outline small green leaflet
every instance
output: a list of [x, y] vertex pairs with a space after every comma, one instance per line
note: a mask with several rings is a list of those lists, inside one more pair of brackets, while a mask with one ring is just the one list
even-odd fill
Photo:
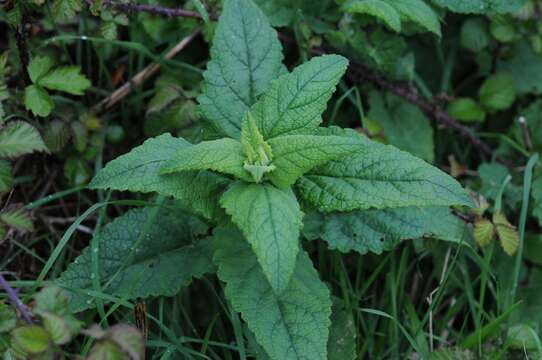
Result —
[[297, 254], [299, 250], [299, 235], [302, 222], [302, 213], [296, 198], [291, 189], [281, 190], [267, 184], [249, 184], [238, 182], [231, 187], [221, 198], [220, 203], [225, 209], [227, 214], [231, 215], [233, 221], [241, 230], [254, 251], [265, 275], [273, 289], [278, 294], [282, 293], [287, 287], [294, 271]]
[[216, 31], [211, 50], [211, 59], [204, 74], [203, 94], [198, 98], [202, 115], [220, 134], [234, 138], [239, 138], [242, 118], [244, 114], [256, 101], [258, 97], [268, 88], [270, 81], [278, 77], [284, 70], [282, 63], [282, 48], [275, 31], [259, 8], [250, 0], [226, 0]]
[[505, 110], [511, 107], [515, 101], [516, 97], [516, 91], [513, 77], [507, 73], [498, 73], [487, 78], [480, 89], [479, 94], [481, 104], [493, 111], [501, 110]]
[[168, 134], [164, 134], [154, 138], [149, 139], [140, 146], [135, 148], [130, 152], [111, 161], [94, 177], [89, 187], [95, 189], [102, 189], [127, 190], [137, 192], [155, 192], [181, 200], [185, 206], [210, 219], [214, 217], [219, 209], [218, 202], [219, 196], [230, 180], [220, 175], [205, 171], [193, 171], [164, 175], [160, 175], [160, 170], [175, 152], [192, 145], [183, 139], [175, 138]]
[[30, 78], [33, 83], [37, 83], [40, 79], [52, 69], [55, 64], [53, 59], [47, 56], [43, 57], [38, 56], [34, 57], [28, 66], [28, 71]]
[[[103, 293], [125, 299], [146, 298], [150, 296], [171, 296], [190, 283], [193, 277], [200, 277], [213, 270], [211, 241], [204, 239], [193, 245], [191, 244], [195, 237], [206, 233], [207, 227], [198, 220], [174, 208], [168, 207], [163, 209], [145, 208], [131, 210], [104, 227], [96, 236], [99, 249], [98, 260], [99, 276]], [[93, 289], [91, 248], [87, 247], [59, 278], [59, 285], [73, 291], [70, 302], [70, 310], [78, 312], [94, 306], [92, 299], [86, 292]]]
[[429, 206], [472, 205], [470, 198], [457, 181], [440, 170], [409, 154], [393, 147], [365, 139], [364, 144], [359, 146], [359, 150], [355, 153], [338, 160], [332, 161], [311, 171], [298, 181], [298, 187], [303, 198], [321, 211], [325, 212], [375, 208], [380, 209], [394, 207], [417, 206]]
[[359, 145], [359, 141], [354, 138], [335, 136], [295, 135], [289, 135], [273, 138], [269, 142], [273, 151], [273, 164], [276, 168], [267, 176], [276, 187], [285, 188], [294, 184], [298, 178], [316, 166], [321, 165], [329, 161], [351, 153], [355, 151]]
[[34, 127], [27, 123], [22, 121], [15, 121], [10, 123], [0, 131], [0, 157], [5, 158], [12, 158], [38, 151], [48, 152], [48, 151], [38, 131]]
[[508, 13], [518, 11], [528, 0], [432, 0], [435, 4], [448, 9], [454, 12], [461, 13], [485, 14], [498, 13]]
[[16, 229], [20, 231], [27, 231], [29, 232], [34, 230], [34, 226], [30, 217], [28, 213], [27, 213], [22, 209], [16, 209], [14, 210], [5, 210], [0, 213], [0, 221], [8, 226]]
[[243, 167], [245, 158], [239, 141], [228, 138], [223, 138], [217, 140], [205, 141], [192, 146], [185, 147], [177, 151], [165, 165], [161, 170], [161, 174], [168, 174], [190, 170], [211, 170], [235, 176], [241, 179], [250, 180], [250, 175]]
[[300, 252], [295, 265], [295, 269], [289, 285], [281, 295], [276, 294], [261, 269], [254, 253], [238, 233], [220, 229], [215, 232], [215, 243], [218, 249], [215, 254], [214, 260], [218, 266], [218, 277], [226, 283], [225, 293], [236, 311], [240, 312], [259, 343], [273, 360], [327, 360], [327, 343], [329, 331], [331, 310], [331, 301], [328, 288], [319, 280], [318, 275], [306, 253]]
[[355, 211], [347, 213], [335, 213], [326, 215], [314, 213], [308, 214], [305, 219], [307, 231], [306, 235], [309, 240], [321, 238], [327, 242], [330, 249], [336, 249], [345, 253], [353, 251], [363, 254], [370, 252], [377, 254], [391, 250], [402, 240], [430, 237], [453, 242], [460, 242], [469, 232], [464, 223], [458, 218], [452, 215], [449, 209], [445, 207], [405, 207], [392, 209]]
[[398, 10], [401, 16], [432, 32], [440, 37], [441, 33], [440, 24], [438, 16], [434, 10], [422, 0], [385, 0]]
[[328, 101], [335, 90], [335, 87], [345, 72], [348, 64], [347, 58], [337, 55], [324, 55], [315, 58], [295, 68], [292, 73], [283, 75], [273, 82], [261, 99], [252, 107], [251, 112], [264, 138], [268, 139], [282, 135], [290, 135], [310, 132], [321, 124], [321, 115], [325, 109]]
[[272, 26], [277, 27], [283, 27], [291, 24], [295, 17], [296, 13], [294, 8], [297, 4], [293, 3], [292, 0], [253, 0], [266, 15], [270, 22]]
[[52, 7], [52, 13], [55, 19], [61, 21], [70, 19], [75, 16], [76, 13], [82, 10], [82, 0], [54, 0]]
[[263, 138], [249, 110], [245, 115], [243, 122], [241, 133], [241, 141], [243, 152], [246, 157], [244, 164], [244, 168], [251, 174], [254, 181], [258, 183], [260, 182], [265, 174], [271, 172], [275, 169], [275, 166], [271, 164], [273, 157], [272, 150], [270, 146]]
[[65, 67], [60, 67], [53, 70], [43, 76], [38, 80], [37, 84], [51, 90], [56, 90], [66, 92], [75, 95], [83, 95], [83, 92], [90, 87], [91, 83], [81, 72], [81, 69], [77, 66], [67, 66]]
[[34, 115], [38, 115], [42, 117], [45, 117], [49, 115], [54, 107], [53, 101], [45, 89], [37, 85], [31, 85], [25, 88], [24, 97], [24, 102], [26, 109], [30, 110]]
[[525, 41], [517, 41], [511, 50], [511, 57], [499, 61], [497, 67], [498, 71], [510, 73], [514, 81], [516, 89], [519, 94], [533, 94], [538, 95], [542, 94], [542, 62], [540, 59], [540, 55], [534, 52], [529, 42]]

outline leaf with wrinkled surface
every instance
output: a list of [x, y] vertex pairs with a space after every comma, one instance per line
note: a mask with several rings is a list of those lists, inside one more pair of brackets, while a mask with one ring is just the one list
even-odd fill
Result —
[[343, 5], [344, 11], [355, 14], [365, 14], [373, 16], [381, 20], [392, 29], [397, 32], [401, 32], [401, 20], [399, 12], [394, 7], [383, 0], [352, 0]]
[[208, 62], [204, 77], [203, 93], [198, 99], [203, 117], [221, 134], [233, 138], [239, 138], [243, 114], [255, 103], [257, 99], [268, 87], [271, 81], [276, 78], [284, 71], [282, 49], [275, 30], [270, 25], [266, 17], [256, 5], [250, 0], [229, 0], [224, 3], [224, 8], [217, 27], [211, 50], [211, 61]]
[[160, 172], [162, 174], [168, 174], [185, 171], [194, 170], [211, 170], [231, 175], [241, 179], [250, 180], [250, 175], [243, 167], [245, 158], [240, 142], [236, 140], [227, 138], [217, 139], [219, 140], [206, 141], [190, 146], [182, 148], [172, 155], [171, 159], [165, 163]]
[[298, 135], [289, 135], [273, 138], [269, 142], [273, 151], [273, 164], [276, 168], [268, 175], [269, 179], [278, 187], [285, 188], [295, 183], [297, 179], [308, 171], [331, 160], [336, 159], [349, 154], [355, 151], [359, 145], [357, 139], [353, 138], [334, 136]]
[[315, 58], [295, 68], [292, 73], [283, 75], [274, 81], [259, 101], [251, 108], [251, 112], [264, 138], [269, 139], [282, 135], [309, 133], [315, 129], [322, 122], [321, 115], [326, 108], [328, 101], [335, 90], [336, 85], [345, 72], [348, 64], [347, 58], [337, 55], [324, 55]]
[[133, 149], [127, 154], [121, 156], [109, 162], [93, 179], [89, 186], [94, 189], [101, 189], [126, 190], [145, 193], [154, 192], [181, 200], [185, 206], [208, 218], [213, 218], [219, 209], [218, 202], [219, 197], [229, 182], [227, 178], [220, 175], [205, 171], [196, 171], [161, 175], [160, 170], [167, 162], [173, 154], [192, 145], [183, 139], [175, 138], [168, 134], [164, 134], [154, 138], [148, 139], [141, 145]]
[[220, 204], [232, 218], [233, 222], [239, 227], [254, 251], [265, 275], [275, 292], [279, 294], [287, 288], [295, 267], [296, 259], [299, 248], [299, 235], [302, 222], [302, 213], [296, 198], [291, 189], [281, 190], [266, 184], [249, 184], [238, 182], [231, 187], [220, 199]]
[[336, 213], [325, 215], [313, 213], [307, 215], [305, 221], [305, 228], [311, 232], [304, 235], [311, 240], [321, 238], [328, 243], [329, 247], [346, 253], [351, 251], [355, 251], [364, 254], [371, 252], [377, 254], [390, 250], [402, 240], [430, 237], [455, 242], [460, 242], [468, 232], [465, 224], [458, 218], [452, 215], [449, 209], [445, 207], [430, 207], [424, 208], [407, 207], [394, 209], [356, 211], [348, 213]]
[[22, 121], [15, 121], [10, 123], [0, 131], [0, 157], [12, 158], [38, 151], [48, 152], [48, 151], [38, 131], [31, 125]]
[[[191, 244], [194, 239], [207, 231], [207, 227], [198, 220], [177, 209], [169, 207], [159, 209], [153, 208], [144, 208], [131, 210], [107, 225], [97, 234], [99, 279], [104, 284], [110, 284], [100, 290], [106, 294], [125, 299], [146, 298], [152, 296], [173, 296], [183, 287], [188, 285], [193, 278], [198, 278], [215, 269], [211, 261], [211, 252], [210, 241], [201, 240], [194, 245]], [[85, 293], [93, 288], [92, 259], [91, 248], [87, 247], [59, 278], [58, 283], [68, 290], [79, 290], [73, 292], [69, 305], [72, 311], [78, 312], [95, 306], [92, 296]]]
[[458, 205], [473, 206], [469, 196], [457, 181], [440, 170], [413, 156], [391, 146], [378, 143], [363, 137], [357, 137], [364, 140], [358, 151], [339, 160], [335, 160], [316, 168], [298, 180], [297, 186], [302, 196], [308, 203], [324, 212], [339, 211], [349, 211], [359, 209], [402, 207], [413, 206], [445, 206]]
[[355, 322], [352, 313], [343, 307], [339, 302], [334, 300], [332, 310], [330, 331], [327, 348], [328, 348], [328, 360], [356, 360], [356, 339], [357, 331]]
[[236, 311], [240, 312], [259, 343], [273, 360], [327, 360], [327, 343], [329, 331], [331, 310], [331, 301], [328, 288], [321, 282], [306, 252], [299, 253], [292, 278], [288, 286], [280, 296], [276, 294], [261, 269], [254, 253], [238, 233], [233, 231], [219, 230], [215, 232], [215, 242], [218, 248], [215, 254], [214, 259], [218, 266], [218, 277], [226, 283], [225, 293]]
[[436, 4], [457, 13], [487, 14], [494, 13], [508, 13], [517, 11], [525, 4], [527, 0], [431, 0]]
[[51, 71], [39, 79], [37, 84], [45, 88], [52, 90], [56, 90], [66, 92], [73, 95], [83, 95], [84, 91], [90, 87], [91, 83], [81, 72], [80, 66], [66, 66], [57, 68]]

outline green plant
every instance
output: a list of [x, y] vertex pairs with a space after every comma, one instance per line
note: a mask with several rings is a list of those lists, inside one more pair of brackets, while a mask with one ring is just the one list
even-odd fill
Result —
[[[335, 54], [316, 57], [288, 72], [282, 63], [281, 45], [263, 13], [249, 0], [227, 0], [218, 24], [204, 81], [203, 93], [199, 98], [199, 109], [206, 123], [206, 135], [214, 139], [194, 144], [167, 134], [152, 138], [130, 152], [108, 163], [91, 182], [90, 188], [124, 190], [172, 196], [177, 202], [160, 202], [158, 207], [132, 210], [109, 224], [95, 238], [97, 260], [89, 247], [59, 279], [60, 285], [82, 289], [97, 288], [122, 299], [174, 294], [193, 277], [216, 271], [220, 280], [226, 283], [225, 292], [234, 309], [240, 313], [260, 346], [261, 355], [274, 359], [326, 359], [333, 346], [328, 343], [332, 302], [328, 288], [320, 281], [307, 253], [299, 245], [301, 233], [308, 239], [322, 237], [333, 250], [382, 253], [404, 239], [428, 236], [459, 242], [463, 230], [447, 206], [471, 206], [471, 199], [455, 180], [422, 160], [391, 146], [375, 142], [356, 132], [335, 127], [320, 127], [322, 114], [348, 64], [346, 59]], [[76, 294], [71, 305], [76, 311], [94, 306], [93, 300], [84, 294]], [[98, 270], [91, 265], [107, 257], [108, 261]], [[206, 218], [206, 224], [186, 212]], [[213, 236], [206, 238], [209, 226], [213, 227]]]

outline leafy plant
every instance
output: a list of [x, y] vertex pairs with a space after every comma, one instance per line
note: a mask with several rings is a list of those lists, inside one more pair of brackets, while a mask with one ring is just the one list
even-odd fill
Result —
[[27, 109], [31, 111], [35, 115], [45, 117], [49, 115], [54, 107], [54, 103], [46, 89], [60, 91], [75, 95], [83, 95], [84, 91], [91, 85], [89, 80], [80, 72], [80, 68], [76, 66], [70, 66], [56, 67], [54, 60], [47, 56], [43, 57], [38, 56], [31, 61], [28, 67], [28, 73], [33, 84], [26, 87], [24, 94], [24, 103]]
[[[356, 221], [371, 216], [363, 226], [381, 230], [379, 235], [358, 238], [356, 227], [349, 235], [350, 239], [338, 245], [335, 237], [322, 236], [317, 229], [312, 237], [321, 237], [340, 251], [379, 252], [390, 249], [401, 239], [434, 235], [454, 242], [462, 238], [458, 231], [450, 232], [458, 223], [444, 221], [438, 226], [419, 218], [425, 209], [442, 213], [443, 218], [451, 220], [448, 206], [472, 206], [469, 196], [454, 179], [424, 161], [394, 147], [375, 142], [356, 132], [335, 127], [321, 128], [323, 112], [349, 62], [341, 56], [327, 55], [316, 57], [288, 72], [282, 63], [281, 45], [265, 16], [251, 0], [227, 0], [216, 30], [199, 106], [212, 139], [195, 144], [164, 134], [146, 141], [140, 146], [108, 163], [91, 182], [90, 188], [154, 192], [178, 200], [162, 210], [149, 208], [131, 211], [104, 228], [97, 238], [99, 253], [117, 259], [97, 274], [89, 273], [90, 248], [59, 279], [64, 286], [81, 288], [90, 287], [96, 277], [110, 284], [104, 289], [115, 296], [130, 298], [172, 294], [192, 277], [215, 271], [225, 284], [225, 295], [247, 323], [257, 342], [271, 359], [327, 359], [332, 307], [330, 294], [299, 242], [306, 212], [319, 215], [323, 225]], [[177, 209], [178, 205], [207, 219], [214, 228], [212, 237], [206, 239], [204, 227], [193, 232], [197, 220]], [[418, 222], [409, 234], [389, 227], [389, 218], [408, 218]], [[72, 305], [78, 310], [92, 306], [83, 297]], [[131, 290], [123, 289], [123, 283], [131, 283]], [[386, 240], [386, 247], [373, 246]], [[147, 284], [157, 284], [151, 290]]]

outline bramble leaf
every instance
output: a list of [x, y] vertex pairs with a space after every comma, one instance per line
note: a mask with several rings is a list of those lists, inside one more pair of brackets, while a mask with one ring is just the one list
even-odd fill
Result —
[[296, 198], [291, 189], [281, 190], [267, 184], [249, 184], [238, 182], [231, 187], [220, 199], [220, 203], [225, 209], [227, 214], [231, 215], [234, 223], [239, 227], [254, 251], [265, 275], [274, 291], [279, 294], [287, 288], [295, 266], [297, 254], [299, 250], [299, 235], [302, 222], [302, 213]]
[[160, 172], [162, 174], [168, 174], [191, 170], [212, 170], [222, 173], [229, 174], [241, 179], [250, 180], [250, 175], [243, 167], [245, 159], [240, 142], [236, 140], [228, 138], [224, 138], [211, 141], [206, 141], [190, 146], [182, 148], [172, 155], [171, 159], [165, 163]]
[[[150, 296], [173, 296], [183, 287], [188, 285], [194, 277], [198, 278], [214, 269], [211, 259], [212, 255], [209, 241], [201, 240], [194, 245], [191, 244], [195, 237], [204, 234], [207, 230], [206, 225], [176, 208], [165, 207], [160, 209], [156, 208], [146, 208], [130, 210], [107, 225], [97, 235], [99, 280], [106, 285], [100, 290], [106, 294], [125, 299], [146, 298]], [[86, 292], [93, 289], [93, 281], [92, 268], [92, 259], [91, 248], [87, 247], [59, 278], [59, 285], [73, 291], [69, 305], [72, 310], [78, 312], [95, 306], [91, 296]]]
[[281, 188], [285, 188], [295, 183], [297, 179], [310, 170], [331, 160], [336, 159], [349, 154], [355, 151], [359, 145], [357, 139], [353, 138], [334, 136], [298, 135], [287, 135], [274, 138], [268, 142], [273, 150], [273, 165], [276, 167], [268, 176], [272, 183]]
[[307, 254], [303, 251], [298, 255], [291, 281], [281, 295], [276, 294], [261, 269], [254, 253], [237, 232], [222, 230], [217, 230], [215, 234], [215, 242], [218, 249], [215, 254], [214, 259], [218, 266], [218, 277], [226, 283], [225, 293], [236, 311], [240, 312], [259, 343], [273, 360], [327, 360], [327, 343], [329, 331], [331, 308], [329, 290], [320, 280]]
[[28, 66], [28, 73], [32, 82], [36, 83], [51, 70], [54, 65], [54, 60], [47, 56], [44, 57], [38, 56], [33, 58]]
[[10, 123], [0, 131], [0, 157], [5, 158], [12, 158], [38, 151], [48, 152], [47, 148], [44, 143], [38, 131], [31, 125], [22, 121], [15, 121]]
[[0, 193], [10, 190], [13, 185], [13, 177], [11, 163], [10, 165], [9, 161], [3, 160], [0, 159]]
[[464, 223], [458, 218], [452, 215], [449, 209], [445, 207], [405, 207], [393, 209], [353, 211], [348, 213], [336, 213], [325, 215], [313, 213], [307, 215], [305, 221], [312, 225], [303, 227], [308, 231], [304, 235], [310, 240], [321, 238], [327, 242], [330, 249], [336, 249], [342, 252], [358, 251], [361, 255], [370, 252], [377, 254], [390, 250], [403, 240], [430, 237], [453, 242], [460, 242], [468, 231]]
[[487, 219], [483, 218], [477, 218], [474, 224], [473, 235], [476, 242], [480, 247], [484, 247], [490, 244], [494, 237], [495, 233], [495, 228], [492, 222]]
[[27, 231], [25, 232], [33, 231], [34, 227], [31, 219], [29, 215], [21, 208], [17, 209], [11, 210], [5, 210], [0, 213], [0, 221], [7, 225], [20, 231]]
[[493, 222], [495, 226], [496, 232], [505, 253], [510, 256], [514, 255], [519, 245], [519, 236], [516, 227], [509, 223], [505, 215], [499, 212], [493, 213]]
[[24, 103], [26, 109], [32, 111], [33, 114], [38, 116], [45, 117], [49, 115], [54, 108], [54, 104], [52, 99], [49, 95], [46, 90], [41, 87], [37, 85], [31, 85], [26, 87], [24, 93]]
[[325, 55], [316, 57], [294, 69], [292, 73], [283, 75], [271, 83], [270, 87], [256, 104], [251, 108], [251, 112], [264, 138], [268, 139], [282, 135], [289, 135], [307, 133], [316, 128], [321, 122], [321, 115], [325, 109], [328, 101], [334, 91], [335, 87], [346, 70], [348, 62], [344, 57], [337, 55]]
[[91, 83], [80, 71], [82, 70], [77, 66], [67, 66], [65, 67], [60, 67], [53, 70], [43, 76], [38, 80], [37, 84], [48, 89], [61, 91], [69, 93], [73, 95], [83, 95], [84, 91], [90, 87]]
[[403, 17], [430, 31], [440, 37], [441, 33], [440, 24], [438, 16], [434, 10], [422, 0], [385, 0], [397, 10], [401, 15]]
[[227, 178], [220, 175], [205, 171], [198, 171], [161, 175], [160, 170], [167, 162], [174, 153], [192, 145], [185, 140], [173, 137], [169, 134], [164, 134], [154, 138], [149, 139], [139, 146], [135, 148], [130, 152], [111, 161], [94, 177], [89, 186], [94, 189], [101, 189], [126, 190], [145, 193], [155, 192], [181, 200], [185, 206], [208, 218], [213, 218], [219, 208], [218, 201], [220, 195], [229, 182]]
[[270, 81], [276, 78], [284, 71], [282, 49], [275, 30], [270, 25], [266, 17], [256, 5], [250, 0], [227, 0], [218, 23], [211, 51], [211, 59], [208, 63], [204, 76], [203, 94], [198, 98], [203, 117], [221, 134], [233, 138], [239, 138], [242, 118], [244, 114], [256, 101], [258, 97], [268, 88]]
[[380, 209], [394, 207], [419, 206], [429, 206], [472, 205], [470, 198], [457, 181], [440, 170], [413, 156], [391, 146], [378, 143], [362, 137], [357, 138], [364, 140], [359, 146], [358, 151], [339, 160], [332, 161], [311, 171], [306, 175], [300, 178], [297, 184], [303, 198], [321, 211], [325, 212], [375, 208]]

